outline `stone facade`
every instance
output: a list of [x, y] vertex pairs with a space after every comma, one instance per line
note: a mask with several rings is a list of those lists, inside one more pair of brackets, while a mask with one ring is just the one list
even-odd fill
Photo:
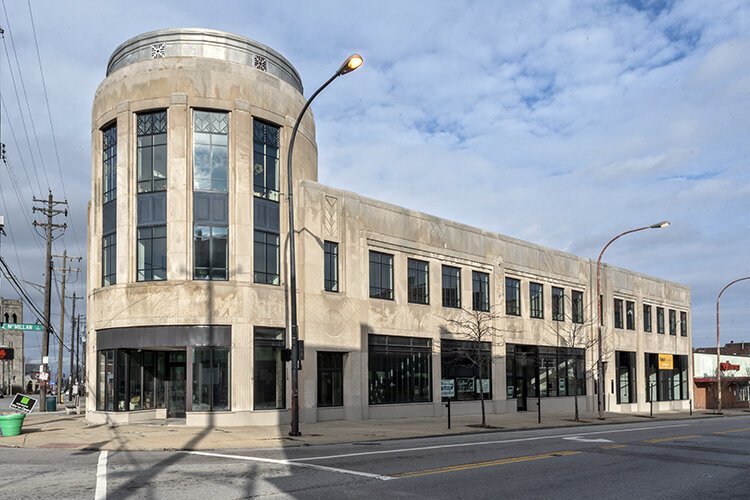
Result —
[[[164, 417], [177, 407], [183, 409], [188, 425], [240, 425], [288, 422], [289, 414], [288, 362], [283, 364], [272, 335], [286, 328], [287, 204], [282, 187], [277, 199], [258, 193], [255, 124], [260, 121], [279, 128], [276, 186], [286, 186], [286, 154], [290, 132], [305, 101], [299, 76], [289, 62], [268, 47], [235, 35], [207, 30], [166, 30], [144, 34], [121, 45], [111, 57], [107, 76], [97, 90], [92, 111], [92, 200], [89, 206], [88, 333], [87, 352], [88, 420], [124, 422]], [[580, 376], [581, 405], [595, 407], [593, 329], [596, 270], [593, 261], [318, 184], [314, 120], [307, 112], [294, 145], [294, 172], [300, 330], [305, 357], [300, 375], [300, 404], [302, 421], [441, 415], [441, 341], [463, 339], [450, 322], [471, 314], [474, 270], [489, 276], [488, 298], [492, 325], [489, 412], [517, 411], [530, 392], [509, 386], [506, 375], [507, 353], [515, 346], [584, 349], [585, 367]], [[606, 265], [603, 273], [606, 404], [613, 411], [647, 411], [647, 355], [664, 353], [687, 357], [690, 352], [690, 291], [687, 287]], [[196, 279], [197, 157], [195, 112], [207, 110], [228, 113], [226, 198], [228, 231], [226, 279]], [[156, 110], [166, 110], [166, 265], [164, 281], [142, 281], [136, 242], [140, 233], [137, 116]], [[373, 375], [370, 344], [385, 337], [427, 340], [428, 379], [416, 402], [372, 405]], [[269, 246], [258, 246], [258, 227], [267, 223], [269, 198], [280, 242], [278, 281], [258, 272], [259, 251], [269, 263]], [[371, 298], [370, 251], [391, 257], [390, 298]], [[429, 304], [409, 302], [408, 258], [427, 263]], [[557, 396], [569, 382], [556, 367], [542, 405], [548, 409], [572, 409], [572, 396]], [[107, 188], [103, 172], [103, 131], [116, 124], [115, 185]], [[457, 289], [463, 308], [443, 307], [441, 277], [445, 265], [461, 275]], [[616, 299], [635, 304], [633, 329], [614, 327], [612, 305]], [[520, 316], [506, 314], [506, 276], [520, 281]], [[336, 291], [325, 291], [324, 248], [335, 242]], [[678, 332], [656, 333], [656, 307], [683, 319]], [[105, 286], [105, 238], [109, 234], [116, 248], [110, 283]], [[530, 318], [530, 285], [544, 290], [540, 318]], [[567, 313], [553, 321], [552, 288], [560, 289]], [[687, 397], [661, 398], [654, 409], [687, 408]], [[581, 322], [571, 321], [572, 291], [582, 292]], [[654, 308], [654, 332], [644, 333], [643, 304]], [[528, 367], [518, 373], [531, 390], [541, 377]], [[453, 408], [458, 413], [478, 412], [479, 401], [464, 401]], [[618, 352], [634, 353], [631, 372], [615, 360]], [[617, 396], [622, 378], [630, 376], [628, 403]], [[325, 407], [318, 404], [324, 385], [336, 393]], [[116, 198], [105, 207], [106, 192], [116, 186]], [[334, 359], [333, 368], [317, 366], [324, 359]], [[128, 376], [127, 389], [118, 389], [116, 382]], [[162, 389], [147, 387], [145, 379], [156, 380]], [[206, 408], [205, 397], [211, 398], [219, 409]], [[201, 377], [212, 372], [211, 388]], [[160, 378], [158, 365], [172, 374]], [[272, 379], [281, 384], [274, 397]], [[578, 332], [574, 345], [568, 333]]]
[[[24, 381], [24, 332], [20, 331], [0, 329], [0, 346], [14, 349], [14, 359], [9, 361], [0, 361], [0, 389], [6, 393], [14, 393], [23, 391]], [[12, 299], [0, 299], [0, 320], [3, 324], [12, 323], [23, 323], [23, 305], [20, 300]]]

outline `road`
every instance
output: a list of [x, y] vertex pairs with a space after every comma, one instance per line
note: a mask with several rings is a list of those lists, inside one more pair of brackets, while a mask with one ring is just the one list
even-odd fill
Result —
[[750, 498], [750, 416], [733, 417], [654, 422], [647, 419], [638, 424], [604, 425], [532, 431], [496, 432], [471, 435], [276, 449], [201, 452], [116, 452], [18, 449], [0, 448], [3, 473], [0, 485], [12, 498], [95, 498], [222, 499], [272, 496], [302, 498], [389, 498], [393, 497], [438, 498], [719, 498]]

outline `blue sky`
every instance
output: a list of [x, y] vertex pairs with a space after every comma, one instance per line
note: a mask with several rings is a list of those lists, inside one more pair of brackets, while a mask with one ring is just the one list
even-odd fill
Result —
[[[750, 4], [744, 1], [701, 2], [697, 1], [604, 1], [482, 2], [478, 1], [374, 2], [360, 6], [350, 2], [185, 1], [177, 2], [33, 1], [32, 8], [60, 162], [58, 169], [26, 0], [6, 0], [0, 17], [10, 58], [16, 80], [22, 74], [33, 119], [26, 117], [27, 130], [36, 129], [27, 146], [6, 53], [0, 49], [0, 85], [4, 102], [1, 133], [24, 205], [19, 202], [4, 166], [0, 171], [9, 236], [2, 241], [2, 255], [30, 281], [42, 282], [41, 241], [33, 235], [20, 210], [31, 218], [31, 195], [42, 195], [34, 180], [31, 158], [45, 167], [54, 193], [62, 197], [61, 172], [74, 226], [57, 245], [56, 252], [85, 253], [86, 201], [89, 197], [91, 103], [111, 52], [123, 41], [142, 32], [167, 27], [206, 27], [238, 33], [269, 45], [287, 57], [299, 71], [308, 93], [324, 81], [350, 52], [364, 55], [365, 67], [335, 83], [314, 105], [318, 133], [320, 182], [594, 259], [609, 238], [623, 230], [669, 219], [671, 228], [640, 233], [617, 242], [607, 252], [605, 262], [691, 286], [693, 297], [693, 336], [696, 347], [714, 343], [716, 294], [727, 281], [750, 274]], [[722, 298], [722, 339], [750, 342], [750, 284], [738, 284]], [[73, 287], [84, 294], [83, 278]], [[5, 282], [0, 293], [12, 296]]]

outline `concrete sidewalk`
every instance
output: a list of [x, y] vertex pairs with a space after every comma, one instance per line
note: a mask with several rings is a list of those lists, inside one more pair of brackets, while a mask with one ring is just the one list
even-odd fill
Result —
[[[209, 429], [192, 427], [172, 421], [156, 421], [118, 426], [88, 424], [82, 415], [68, 415], [64, 412], [36, 413], [26, 416], [21, 435], [13, 437], [0, 437], [0, 446], [9, 447], [135, 451], [140, 450], [204, 450], [254, 448], [272, 448], [407, 438], [478, 433], [490, 431], [550, 428], [597, 424], [638, 423], [708, 417], [723, 418], [701, 409], [690, 416], [688, 412], [659, 413], [652, 418], [647, 415], [607, 413], [604, 420], [599, 420], [596, 413], [584, 412], [580, 414], [581, 422], [574, 422], [572, 413], [543, 413], [541, 425], [537, 423], [537, 414], [533, 412], [487, 415], [488, 430], [478, 427], [482, 417], [475, 415], [452, 417], [452, 429], [447, 429], [447, 417], [301, 423], [302, 437], [288, 437], [289, 426], [219, 427]], [[750, 415], [746, 410], [727, 410], [723, 416]]]

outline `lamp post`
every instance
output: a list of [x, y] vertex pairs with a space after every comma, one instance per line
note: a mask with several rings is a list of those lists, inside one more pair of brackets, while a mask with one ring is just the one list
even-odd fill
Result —
[[605, 252], [610, 245], [619, 238], [628, 234], [650, 229], [656, 229], [668, 227], [671, 223], [667, 220], [647, 226], [641, 227], [623, 232], [610, 239], [608, 243], [604, 246], [599, 255], [597, 261], [596, 293], [598, 308], [597, 307], [598, 330], [597, 340], [598, 352], [597, 368], [598, 376], [598, 384], [597, 398], [599, 418], [603, 420], [604, 404], [604, 386], [603, 359], [602, 332], [603, 314], [601, 291], [601, 264], [602, 258]]
[[717, 353], [717, 365], [716, 370], [717, 378], [716, 376], [717, 384], [717, 414], [722, 414], [721, 382], [720, 353], [721, 346], [720, 341], [720, 300], [723, 293], [732, 285], [738, 282], [746, 280], [750, 280], [750, 276], [747, 276], [733, 280], [722, 288], [717, 297], [716, 308], [716, 331]]
[[290, 436], [300, 436], [299, 423], [298, 372], [300, 368], [299, 341], [297, 318], [296, 273], [295, 240], [294, 219], [292, 161], [294, 143], [302, 118], [312, 102], [324, 89], [338, 77], [355, 70], [363, 64], [363, 58], [358, 54], [353, 54], [340, 66], [336, 73], [317, 89], [305, 103], [297, 118], [290, 137], [287, 158], [287, 190], [289, 222], [289, 242], [290, 246], [289, 265], [290, 277], [289, 292], [291, 359], [291, 423]]

